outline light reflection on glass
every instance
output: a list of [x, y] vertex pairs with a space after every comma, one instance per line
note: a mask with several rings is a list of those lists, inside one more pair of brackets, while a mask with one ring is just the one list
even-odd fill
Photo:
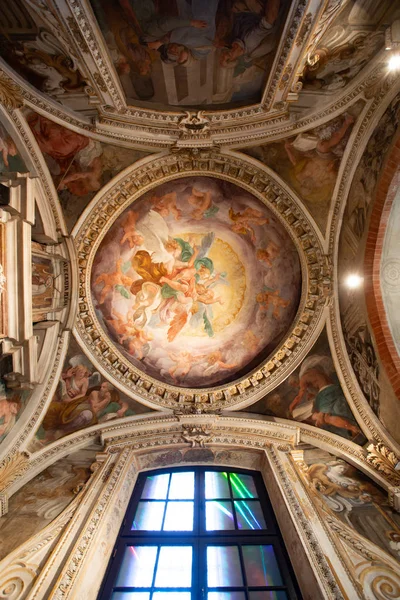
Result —
[[192, 565], [192, 546], [162, 546], [160, 550], [155, 583], [156, 587], [191, 587]]
[[239, 530], [243, 529], [250, 530], [266, 529], [266, 525], [260, 503], [257, 501], [246, 502], [248, 501], [235, 501], [234, 503]]
[[153, 595], [153, 600], [191, 600], [191, 593], [189, 592], [167, 592], [164, 591], [160, 592], [155, 592]]
[[211, 499], [230, 498], [228, 479], [227, 473], [221, 472], [205, 471], [205, 495], [206, 499]]
[[278, 586], [283, 584], [273, 547], [272, 545], [246, 546], [242, 547], [243, 558], [246, 572], [247, 582], [249, 586]]
[[111, 600], [150, 600], [150, 592], [114, 592], [111, 597]]
[[244, 592], [239, 591], [221, 592], [223, 591], [219, 592], [208, 592], [207, 596], [207, 600], [245, 600], [245, 597]]
[[207, 546], [207, 583], [208, 587], [242, 586], [242, 576], [238, 548], [237, 546]]
[[230, 501], [206, 501], [206, 530], [209, 531], [231, 530], [235, 529], [235, 525], [232, 510], [232, 505]]
[[161, 529], [164, 512], [165, 502], [161, 501], [161, 502], [140, 501], [137, 508], [131, 530], [137, 530], [158, 531]]
[[115, 585], [117, 587], [150, 587], [152, 583], [153, 575], [157, 552], [157, 546], [127, 546]]
[[194, 472], [178, 472], [172, 474], [168, 498], [171, 499], [194, 499]]
[[166, 531], [193, 531], [193, 522], [194, 502], [175, 502], [171, 501], [167, 503], [167, 507], [163, 530]]
[[160, 474], [162, 475], [148, 476], [143, 490], [141, 498], [144, 499], [160, 499], [158, 500], [166, 499], [168, 490], [169, 479], [170, 475], [168, 474]]
[[231, 473], [230, 478], [232, 488], [233, 498], [254, 498], [258, 497], [255, 484], [253, 476], [243, 474]]

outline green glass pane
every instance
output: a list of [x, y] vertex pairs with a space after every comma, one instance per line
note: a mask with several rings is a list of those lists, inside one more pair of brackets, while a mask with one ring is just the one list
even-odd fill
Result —
[[233, 591], [229, 592], [208, 592], [207, 599], [208, 600], [245, 600], [245, 596], [244, 592], [238, 591]]
[[207, 546], [207, 583], [208, 587], [224, 587], [241, 586], [243, 582], [239, 554], [237, 546]]
[[111, 597], [111, 600], [150, 600], [150, 592], [114, 592]]
[[209, 531], [231, 530], [235, 529], [235, 525], [232, 510], [232, 503], [229, 501], [206, 501], [206, 530]]
[[288, 597], [285, 591], [255, 591], [249, 593], [249, 600], [288, 600]]
[[157, 553], [157, 546], [127, 546], [116, 582], [114, 587], [150, 587], [153, 579], [153, 574]]
[[141, 498], [144, 499], [157, 499], [161, 500], [167, 498], [168, 487], [170, 475], [168, 474], [163, 474], [159, 475], [153, 476], [148, 476], [143, 490]]
[[259, 501], [242, 501], [235, 501], [234, 503], [237, 521], [239, 530], [255, 530], [266, 529], [266, 525], [261, 506]]
[[186, 588], [191, 586], [192, 570], [192, 546], [161, 546], [160, 551], [155, 582], [155, 587], [178, 588]]
[[185, 501], [181, 502], [176, 502], [170, 501], [167, 503], [167, 507], [163, 530], [166, 531], [193, 531], [193, 521], [194, 503]]
[[254, 498], [258, 497], [254, 480], [253, 476], [241, 474], [231, 473], [230, 478], [232, 488], [233, 498]]
[[205, 474], [205, 495], [206, 499], [212, 499], [229, 498], [230, 494], [228, 480], [228, 476], [226, 472], [222, 472], [207, 471]]
[[131, 530], [161, 531], [162, 522], [164, 513], [165, 502], [161, 501], [140, 501], [137, 508]]
[[267, 545], [247, 546], [242, 546], [243, 558], [246, 572], [247, 582], [249, 586], [278, 586], [283, 585], [281, 576], [275, 555], [274, 549], [272, 545]]
[[194, 499], [194, 472], [179, 472], [172, 474], [168, 498], [171, 499]]

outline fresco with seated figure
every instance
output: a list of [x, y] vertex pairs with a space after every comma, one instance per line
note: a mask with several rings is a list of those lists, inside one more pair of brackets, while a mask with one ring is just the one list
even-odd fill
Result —
[[30, 451], [35, 451], [48, 444], [60, 438], [90, 426], [125, 417], [151, 412], [152, 410], [118, 391], [111, 383], [104, 379], [88, 359], [81, 351], [73, 337], [70, 342], [59, 384], [34, 439], [30, 444]]
[[198, 107], [212, 104], [236, 106], [259, 102], [276, 54], [289, 5], [285, 0], [194, 0], [160, 0], [121, 0], [111, 3], [106, 0], [90, 0], [129, 104], [151, 103], [161, 108], [167, 105]]
[[99, 141], [67, 128], [47, 118], [29, 110], [26, 113], [26, 118], [38, 145], [43, 154], [45, 159], [60, 199], [68, 229], [72, 229], [78, 218], [90, 201], [100, 189], [118, 173], [148, 154], [134, 149], [119, 147]]
[[356, 443], [363, 444], [367, 441], [354, 416], [338, 379], [332, 358], [326, 333], [324, 330], [308, 355], [294, 372], [280, 385], [263, 399], [244, 409], [244, 411], [276, 417], [293, 419], [299, 422], [315, 426], [350, 440]]
[[104, 237], [97, 251], [92, 268], [92, 298], [99, 322], [118, 350], [134, 365], [159, 381], [179, 386], [204, 387], [236, 379], [260, 364], [277, 346], [289, 329], [298, 308], [301, 290], [301, 274], [299, 258], [294, 244], [278, 219], [261, 201], [234, 184], [207, 177], [189, 177], [164, 184], [145, 194], [123, 212]]
[[311, 495], [316, 500], [323, 519], [327, 516], [332, 516], [341, 521], [348, 529], [351, 536], [354, 532], [375, 544], [394, 558], [400, 561], [400, 515], [391, 505], [386, 492], [380, 488], [361, 471], [339, 458], [319, 449], [309, 449], [304, 452], [304, 461], [301, 467], [302, 473]]
[[340, 165], [354, 125], [364, 105], [363, 101], [358, 101], [343, 114], [320, 126], [282, 141], [246, 149], [246, 153], [262, 162], [281, 176], [300, 197], [322, 231], [325, 232], [332, 198], [338, 175]]

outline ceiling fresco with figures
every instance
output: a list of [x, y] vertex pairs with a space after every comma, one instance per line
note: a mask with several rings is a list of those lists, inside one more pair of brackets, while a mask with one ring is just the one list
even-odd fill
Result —
[[[0, 457], [14, 447], [14, 435], [21, 449], [36, 456], [86, 435], [95, 437], [169, 412], [177, 417], [232, 412], [244, 419], [294, 423], [298, 430], [366, 449], [370, 443], [400, 444], [400, 352], [389, 362], [376, 325], [386, 319], [385, 334], [399, 350], [399, 194], [390, 208], [381, 181], [393, 184], [385, 170], [400, 161], [400, 75], [387, 69], [400, 44], [400, 5], [391, 1], [354, 0], [325, 2], [277, 0], [72, 0], [0, 0], [0, 394]], [[374, 211], [379, 201], [388, 213], [379, 220], [379, 239], [372, 245], [371, 235], [377, 233]], [[371, 311], [371, 281], [378, 277], [382, 298]], [[330, 475], [330, 464], [315, 462], [325, 481]], [[361, 283], [356, 289], [346, 284], [348, 275], [356, 275]]]
[[182, 107], [205, 107], [212, 104], [232, 107], [259, 102], [276, 54], [289, 5], [288, 0], [207, 0], [171, 0], [123, 0], [113, 3], [103, 0], [92, 0], [91, 4], [122, 86], [129, 104], [151, 103], [159, 107], [167, 106]]
[[207, 387], [235, 379], [250, 371], [273, 351], [286, 333], [297, 311], [301, 290], [301, 275], [299, 259], [295, 246], [277, 218], [255, 197], [233, 184], [206, 177], [181, 179], [158, 187], [146, 194], [125, 211], [108, 231], [95, 256], [92, 268], [92, 296], [100, 322], [122, 352], [136, 365], [155, 378], [167, 383], [190, 387]]

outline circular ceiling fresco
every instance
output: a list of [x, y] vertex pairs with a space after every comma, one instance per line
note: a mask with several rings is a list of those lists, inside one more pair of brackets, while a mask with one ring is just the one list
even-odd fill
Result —
[[259, 365], [275, 349], [287, 332], [296, 314], [301, 294], [301, 271], [299, 258], [293, 241], [274, 214], [256, 197], [232, 183], [213, 178], [196, 176], [175, 180], [161, 185], [141, 197], [122, 213], [105, 235], [94, 258], [91, 276], [92, 301], [102, 327], [123, 355], [136, 367], [165, 384], [184, 387], [201, 388], [223, 384], [243, 376]]

